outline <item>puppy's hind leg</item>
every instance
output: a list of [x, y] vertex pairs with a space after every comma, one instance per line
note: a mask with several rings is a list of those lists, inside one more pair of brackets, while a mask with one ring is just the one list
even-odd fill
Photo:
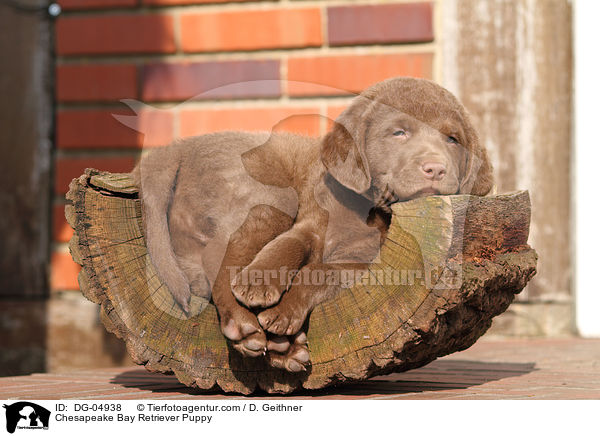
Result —
[[150, 258], [162, 282], [166, 284], [173, 297], [185, 312], [189, 311], [190, 290], [188, 280], [179, 265], [174, 251], [168, 221], [169, 206], [172, 200], [179, 163], [177, 156], [173, 156], [163, 149], [157, 149], [157, 151], [146, 156], [134, 170], [132, 174], [136, 183], [139, 187], [144, 219], [144, 227], [147, 247]]

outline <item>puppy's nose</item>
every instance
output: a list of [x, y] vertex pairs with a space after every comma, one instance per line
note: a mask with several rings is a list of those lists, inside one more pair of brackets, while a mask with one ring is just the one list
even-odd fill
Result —
[[446, 168], [444, 164], [435, 162], [427, 162], [422, 165], [421, 169], [427, 179], [436, 180], [441, 180], [445, 176], [446, 172]]

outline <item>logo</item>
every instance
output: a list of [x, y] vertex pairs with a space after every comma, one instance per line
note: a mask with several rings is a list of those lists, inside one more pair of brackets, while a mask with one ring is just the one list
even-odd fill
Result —
[[6, 428], [9, 433], [14, 433], [16, 429], [48, 429], [49, 421], [51, 412], [43, 407], [31, 402], [22, 401], [8, 405], [2, 405], [6, 410]]

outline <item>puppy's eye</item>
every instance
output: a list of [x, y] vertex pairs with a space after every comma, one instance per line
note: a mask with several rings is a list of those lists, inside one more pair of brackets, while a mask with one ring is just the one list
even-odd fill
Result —
[[450, 143], [457, 144], [459, 143], [457, 138], [453, 136], [448, 136], [447, 141]]
[[394, 132], [393, 135], [399, 137], [406, 136], [407, 134], [407, 132], [405, 130], [401, 129]]

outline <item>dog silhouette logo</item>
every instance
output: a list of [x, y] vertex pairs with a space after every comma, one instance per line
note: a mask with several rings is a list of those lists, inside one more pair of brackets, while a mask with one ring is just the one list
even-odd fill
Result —
[[48, 429], [51, 412], [43, 407], [31, 402], [21, 401], [23, 402], [17, 402], [10, 405], [2, 405], [6, 410], [6, 428], [9, 433], [14, 433], [16, 429]]

